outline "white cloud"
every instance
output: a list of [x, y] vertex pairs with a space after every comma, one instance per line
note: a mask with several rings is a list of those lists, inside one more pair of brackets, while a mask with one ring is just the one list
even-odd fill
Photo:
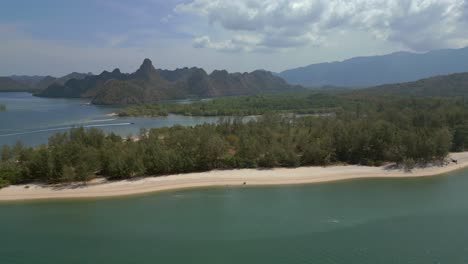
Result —
[[214, 41], [208, 36], [197, 37], [193, 41], [193, 46], [196, 48], [209, 48], [225, 52], [234, 52], [243, 50], [244, 51], [252, 51], [251, 48], [256, 46], [261, 43], [262, 39], [259, 38], [253, 35], [246, 34], [242, 35], [243, 34], [239, 34], [232, 37], [231, 39], [222, 41]]
[[[242, 51], [254, 51], [260, 49], [288, 48], [309, 45], [323, 46], [328, 44], [333, 35], [351, 31], [359, 31], [366, 32], [377, 39], [401, 44], [409, 49], [418, 51], [464, 45], [468, 44], [468, 5], [465, 0], [275, 0], [195, 0], [175, 6], [175, 12], [179, 14], [191, 14], [204, 18], [211, 25], [219, 26], [235, 37], [227, 37], [214, 42], [209, 34], [197, 37], [194, 41], [194, 46], [219, 50]], [[236, 41], [238, 35], [254, 39], [256, 41]]]

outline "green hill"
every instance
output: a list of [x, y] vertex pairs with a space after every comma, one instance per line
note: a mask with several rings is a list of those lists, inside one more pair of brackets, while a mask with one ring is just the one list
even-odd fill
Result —
[[407, 96], [430, 97], [459, 97], [468, 96], [468, 73], [458, 73], [455, 74], [433, 77], [412, 82], [393, 84], [383, 85], [356, 91], [356, 93], [377, 96]]

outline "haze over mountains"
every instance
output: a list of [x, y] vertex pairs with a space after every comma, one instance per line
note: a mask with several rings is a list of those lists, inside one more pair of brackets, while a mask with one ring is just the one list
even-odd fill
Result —
[[41, 81], [36, 84], [35, 88], [39, 90], [43, 90], [55, 83], [58, 84], [62, 85], [66, 83], [68, 81], [72, 79], [76, 79], [79, 80], [84, 78], [88, 76], [92, 76], [91, 72], [87, 74], [81, 73], [73, 72], [69, 74], [59, 78], [51, 77], [53, 76], [48, 76], [44, 77]]
[[291, 84], [297, 84], [309, 87], [318, 87], [327, 85], [345, 87], [366, 87], [385, 84], [413, 81], [433, 76], [464, 72], [468, 72], [468, 47], [460, 49], [453, 49], [437, 50], [422, 54], [411, 53], [407, 52], [399, 52], [381, 56], [358, 57], [349, 59], [341, 62], [321, 63], [284, 71], [277, 75], [281, 77]]
[[63, 84], [54, 83], [37, 95], [47, 97], [67, 97], [90, 98], [94, 104], [117, 104], [121, 105], [154, 102], [161, 100], [190, 98], [195, 97], [199, 98], [238, 95], [248, 95], [272, 92], [281, 92], [303, 88], [287, 84], [284, 80], [266, 71], [259, 70], [249, 73], [229, 73], [224, 70], [215, 70], [210, 75], [200, 68], [185, 68], [173, 70], [165, 70], [155, 69], [150, 60], [146, 59], [137, 71], [131, 74], [121, 73], [118, 68], [111, 72], [105, 71], [98, 75], [86, 77], [80, 80], [72, 79]]
[[5, 92], [26, 91], [30, 91], [31, 89], [32, 88], [28, 85], [12, 79], [8, 77], [0, 77], [0, 92]]
[[[308, 87], [332, 86], [337, 87], [375, 87], [365, 91], [372, 93], [394, 94], [399, 93], [425, 96], [427, 92], [434, 94], [453, 94], [460, 95], [468, 82], [465, 78], [465, 74], [453, 74], [457, 73], [468, 72], [468, 46], [467, 48], [439, 50], [421, 54], [401, 52], [380, 56], [358, 57], [340, 62], [322, 63], [285, 71], [275, 76], [267, 71], [259, 70], [248, 73], [229, 73], [224, 70], [216, 70], [209, 74], [202, 69], [194, 67], [171, 70], [155, 69], [150, 60], [146, 59], [137, 71], [131, 74], [121, 73], [118, 68], [111, 72], [105, 71], [98, 75], [86, 74], [75, 72], [59, 78], [48, 76], [18, 76], [0, 77], [0, 91], [30, 91], [45, 97], [57, 97], [90, 98], [94, 104], [132, 104], [152, 102], [171, 99], [196, 98], [254, 94], [287, 91], [294, 89], [303, 89], [293, 85], [298, 84]], [[452, 74], [447, 77], [438, 75]], [[437, 76], [426, 80], [420, 79]], [[445, 87], [446, 91], [440, 90]]]
[[24, 75], [11, 75], [13, 76], [8, 76], [8, 78], [12, 79], [12, 80], [26, 85], [30, 87], [32, 87], [36, 86], [39, 82], [45, 78], [47, 76], [42, 76], [36, 75], [32, 76]]
[[74, 72], [67, 75], [58, 78], [50, 76], [34, 76], [20, 75], [16, 75], [5, 77], [0, 77], [0, 91], [14, 91], [12, 92], [25, 91], [36, 92], [45, 89], [51, 85], [55, 83], [59, 84], [63, 84], [69, 80], [74, 79], [81, 79], [87, 76], [93, 75], [90, 73], [86, 74]]

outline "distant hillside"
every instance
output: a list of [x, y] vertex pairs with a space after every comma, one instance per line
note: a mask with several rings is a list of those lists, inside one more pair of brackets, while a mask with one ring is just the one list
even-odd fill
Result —
[[86, 74], [74, 72], [59, 78], [54, 77], [50, 76], [42, 76], [14, 75], [7, 77], [0, 77], [4, 79], [4, 80], [0, 82], [0, 91], [7, 91], [11, 90], [16, 91], [34, 91], [43, 90], [55, 83], [63, 85], [66, 82], [72, 79], [82, 79], [87, 76], [91, 75], [90, 73]]
[[447, 97], [468, 96], [468, 73], [459, 73], [455, 74], [433, 77], [412, 82], [393, 84], [383, 85], [375, 87], [363, 89], [355, 92], [357, 93], [371, 95], [404, 96], [415, 96], [422, 97], [426, 96], [437, 97]]
[[387, 84], [353, 91], [351, 94], [357, 94], [375, 96], [406, 96], [429, 97], [455, 97], [468, 96], [468, 73], [454, 73], [456, 74], [445, 75], [428, 78], [413, 82], [391, 84]]
[[0, 92], [10, 92], [29, 91], [32, 89], [27, 85], [22, 83], [14, 80], [8, 77], [0, 77]]
[[40, 76], [36, 75], [32, 76], [24, 75], [13, 75], [8, 77], [13, 80], [29, 86], [29, 87], [33, 87], [38, 84], [41, 80], [45, 78], [47, 76]]
[[317, 87], [328, 85], [347, 87], [366, 87], [384, 84], [414, 81], [433, 76], [464, 72], [468, 72], [468, 47], [460, 49], [450, 49], [433, 51], [422, 54], [403, 52], [394, 53], [382, 56], [358, 57], [340, 62], [322, 63], [284, 71], [277, 75], [281, 77], [291, 84], [298, 84], [313, 87]]
[[75, 79], [80, 80], [88, 76], [93, 75], [89, 73], [87, 74], [74, 72], [59, 78], [56, 78], [51, 76], [47, 76], [40, 80], [33, 88], [37, 90], [43, 90], [55, 83], [62, 85], [63, 85], [68, 81], [72, 79]]
[[62, 85], [54, 83], [37, 95], [48, 97], [73, 97], [90, 98], [94, 104], [131, 104], [155, 102], [162, 100], [196, 97], [211, 97], [237, 95], [248, 95], [262, 93], [287, 91], [301, 88], [289, 85], [284, 80], [265, 71], [256, 71], [249, 73], [229, 73], [225, 71], [215, 71], [209, 75], [201, 68], [185, 68], [172, 71], [155, 69], [150, 60], [146, 59], [137, 71], [131, 74], [122, 73], [117, 69], [111, 72], [105, 71], [97, 76], [88, 76], [81, 80], [73, 79]]
[[37, 90], [43, 90], [45, 89], [52, 84], [57, 80], [57, 78], [50, 76], [46, 76], [40, 80], [34, 87]]

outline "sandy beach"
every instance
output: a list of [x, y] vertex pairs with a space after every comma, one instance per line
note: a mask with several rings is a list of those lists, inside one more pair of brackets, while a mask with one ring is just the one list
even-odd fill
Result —
[[31, 184], [10, 186], [6, 188], [0, 189], [0, 201], [12, 201], [46, 199], [87, 198], [109, 197], [131, 195], [161, 191], [189, 188], [222, 186], [275, 185], [285, 185], [315, 183], [364, 178], [421, 177], [439, 175], [460, 169], [468, 167], [468, 152], [453, 153], [449, 156], [459, 162], [457, 163], [452, 162], [444, 166], [432, 166], [425, 168], [417, 168], [409, 172], [389, 166], [373, 167], [352, 165], [340, 166], [260, 169], [214, 170], [215, 171], [142, 178], [122, 181], [108, 181], [104, 179], [96, 179], [87, 184], [51, 185]]

